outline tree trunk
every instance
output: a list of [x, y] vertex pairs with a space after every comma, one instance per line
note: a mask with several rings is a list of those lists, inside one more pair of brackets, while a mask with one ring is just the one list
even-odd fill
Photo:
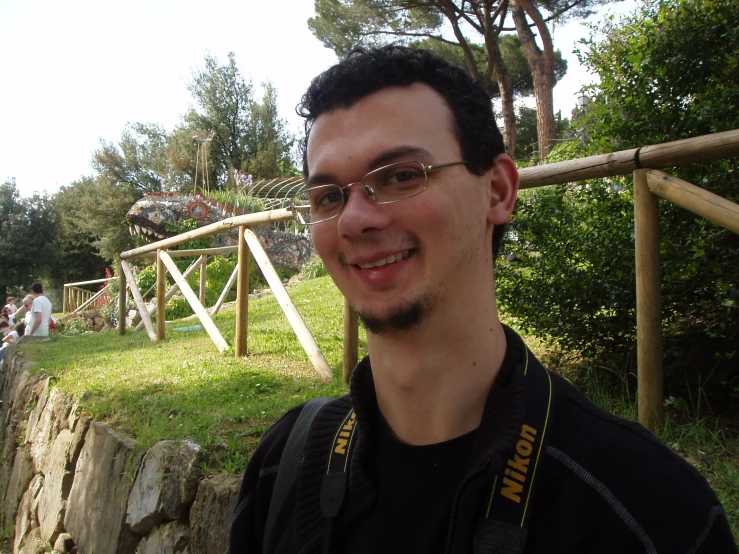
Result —
[[[542, 163], [553, 146], [556, 135], [556, 128], [553, 109], [553, 47], [551, 35], [538, 9], [528, 0], [515, 0], [512, 4], [512, 14], [517, 31], [532, 74], [537, 110], [537, 126], [539, 150], [539, 158]], [[544, 50], [540, 50], [526, 18], [527, 14], [533, 20], [539, 32]]]
[[499, 88], [501, 100], [501, 105], [504, 127], [504, 140], [505, 150], [507, 154], [514, 158], [517, 136], [514, 106], [514, 96], [513, 89], [507, 67], [503, 61], [502, 55], [499, 47], [497, 41], [492, 42], [485, 45], [488, 52], [489, 59], [492, 61]]
[[[4, 307], [7, 303], [7, 285], [4, 284], [0, 284], [0, 308]], [[15, 303], [18, 304], [18, 302]]]

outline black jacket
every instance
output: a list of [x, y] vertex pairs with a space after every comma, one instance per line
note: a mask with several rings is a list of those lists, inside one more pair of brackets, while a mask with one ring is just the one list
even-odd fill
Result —
[[[723, 511], [707, 482], [696, 470], [637, 423], [620, 419], [598, 408], [561, 377], [551, 373], [554, 390], [554, 408], [532, 506], [525, 552], [532, 554], [602, 554], [647, 553], [726, 554], [738, 552]], [[369, 358], [359, 363], [352, 378], [349, 395], [326, 404], [313, 422], [298, 477], [275, 523], [276, 554], [320, 552], [326, 524], [319, 508], [319, 494], [331, 444], [339, 424], [353, 405], [357, 418], [358, 433], [351, 458], [347, 492], [332, 543], [332, 552], [343, 552], [341, 537], [371, 508], [376, 490], [364, 466], [373, 443], [370, 421], [377, 406]], [[503, 366], [490, 391], [470, 461], [469, 473], [459, 491], [459, 502], [451, 517], [446, 552], [470, 554], [481, 499], [513, 450], [522, 427], [526, 391], [522, 366], [526, 355], [522, 340], [506, 328], [508, 349]], [[296, 407], [288, 412], [265, 434], [246, 470], [231, 528], [231, 554], [260, 554], [268, 508], [282, 449], [302, 407]], [[540, 364], [529, 352], [530, 363]]]

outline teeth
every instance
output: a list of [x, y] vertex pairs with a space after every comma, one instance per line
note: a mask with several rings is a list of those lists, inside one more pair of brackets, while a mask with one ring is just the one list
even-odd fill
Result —
[[132, 226], [129, 226], [129, 232], [132, 237], [134, 234], [134, 230]]
[[135, 227], [136, 232], [140, 234], [141, 232], [141, 228], [137, 223], [135, 226], [134, 224], [134, 229]]
[[410, 250], [404, 250], [404, 251], [394, 254], [382, 259], [376, 261], [376, 262], [364, 264], [358, 264], [360, 268], [365, 269], [369, 269], [377, 267], [384, 267], [384, 266], [406, 258], [410, 255]]

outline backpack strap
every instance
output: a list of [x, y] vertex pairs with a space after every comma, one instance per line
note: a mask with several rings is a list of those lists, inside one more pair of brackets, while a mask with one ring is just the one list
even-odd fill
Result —
[[313, 420], [322, 407], [333, 399], [322, 397], [318, 397], [306, 402], [288, 438], [282, 453], [270, 502], [265, 528], [262, 553], [267, 554], [273, 532], [275, 521], [285, 499], [296, 479], [303, 455], [304, 449]]

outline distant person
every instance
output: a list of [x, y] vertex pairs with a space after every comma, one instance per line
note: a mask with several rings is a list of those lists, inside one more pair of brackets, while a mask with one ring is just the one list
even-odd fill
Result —
[[18, 320], [22, 319], [28, 331], [32, 328], [33, 322], [33, 318], [32, 305], [34, 300], [33, 296], [29, 294], [23, 298], [22, 304], [21, 308], [17, 311], [16, 315], [16, 319]]
[[9, 309], [6, 305], [2, 310], [2, 314], [7, 317], [7, 320], [12, 328], [16, 323], [14, 312]]
[[13, 297], [8, 297], [6, 306], [5, 306], [9, 311], [11, 315], [16, 313], [17, 309], [18, 309], [15, 305], [15, 298]]
[[29, 335], [37, 337], [45, 337], [49, 335], [49, 328], [52, 311], [52, 305], [48, 298], [44, 295], [42, 284], [39, 282], [34, 282], [31, 287], [32, 295], [34, 299], [32, 305], [33, 321]]
[[3, 333], [2, 341], [3, 345], [8, 344], [16, 344], [20, 337], [24, 335], [25, 331], [25, 324], [21, 322], [11, 327], [3, 328], [2, 322], [0, 322], [0, 329]]

